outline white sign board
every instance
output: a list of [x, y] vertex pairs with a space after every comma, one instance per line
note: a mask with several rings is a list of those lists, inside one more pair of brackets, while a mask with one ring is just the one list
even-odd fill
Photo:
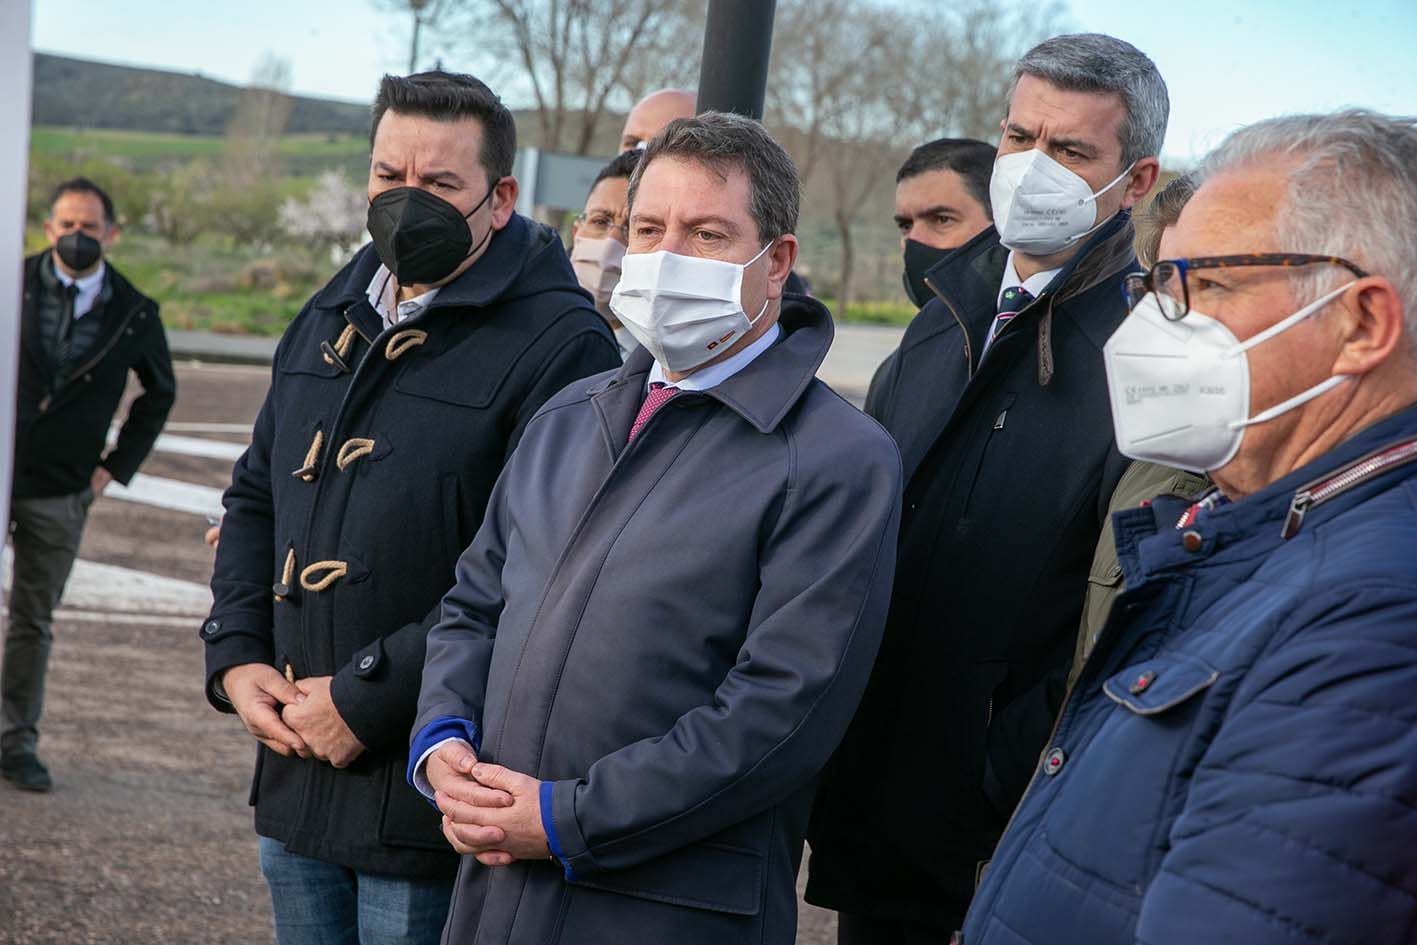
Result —
[[0, 520], [8, 534], [17, 381], [24, 228], [26, 202], [31, 93], [30, 0], [6, 0], [0, 3], [0, 88], [6, 91], [0, 98]]

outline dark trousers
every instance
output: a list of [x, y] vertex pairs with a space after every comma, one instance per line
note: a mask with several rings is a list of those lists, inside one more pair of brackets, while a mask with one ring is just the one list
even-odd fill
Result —
[[942, 932], [937, 928], [899, 921], [888, 920], [848, 913], [838, 913], [838, 945], [950, 945], [951, 933]]
[[42, 712], [45, 676], [52, 643], [52, 617], [76, 559], [84, 524], [93, 496], [87, 488], [82, 492], [64, 496], [12, 500], [10, 529], [14, 553], [9, 619], [5, 634], [3, 659], [0, 663], [0, 753], [14, 755], [35, 753], [38, 737], [38, 723]]

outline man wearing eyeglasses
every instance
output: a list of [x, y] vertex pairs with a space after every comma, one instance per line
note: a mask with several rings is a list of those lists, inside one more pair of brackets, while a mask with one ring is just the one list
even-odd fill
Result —
[[620, 278], [622, 260], [626, 252], [629, 183], [642, 154], [642, 150], [629, 150], [612, 159], [598, 174], [588, 195], [584, 210], [572, 224], [572, 246], [570, 256], [579, 284], [594, 298], [596, 309], [607, 321], [613, 331], [622, 356], [627, 356], [638, 344], [612, 311], [609, 304], [611, 295]]
[[[1126, 461], [1114, 445], [1101, 347], [1126, 314], [1122, 276], [1137, 269], [1130, 210], [1155, 183], [1169, 108], [1166, 87], [1150, 58], [1112, 36], [1056, 36], [1028, 52], [1018, 64], [990, 185], [992, 226], [927, 270], [923, 281], [939, 296], [925, 305], [872, 385], [866, 407], [897, 438], [907, 479], [891, 615], [868, 693], [842, 746], [826, 772], [809, 833], [813, 853], [808, 900], [841, 911], [840, 940], [846, 945], [941, 942], [959, 925], [996, 842], [1037, 763], [1065, 690], [1094, 549]], [[890, 797], [891, 816], [880, 817], [863, 797]]]
[[1127, 588], [1064, 709], [1032, 785], [1002, 841], [963, 931], [968, 945], [1061, 945], [1356, 942], [1385, 945], [1410, 942], [1417, 919], [1411, 854], [1417, 840], [1417, 505], [1417, 259], [1410, 236], [1417, 228], [1417, 121], [1353, 111], [1271, 119], [1235, 133], [1201, 164], [1198, 188], [1168, 241], [1169, 258], [1128, 284], [1133, 311], [1105, 346], [1108, 381], [1120, 448], [1134, 458], [1208, 471], [1218, 488], [1195, 503], [1168, 497], [1115, 517]]

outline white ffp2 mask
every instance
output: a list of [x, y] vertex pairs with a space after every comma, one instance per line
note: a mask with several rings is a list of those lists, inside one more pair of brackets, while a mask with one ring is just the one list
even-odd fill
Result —
[[1226, 465], [1235, 457], [1247, 426], [1272, 420], [1350, 379], [1350, 375], [1336, 375], [1252, 417], [1248, 416], [1250, 397], [1250, 374], [1246, 352], [1318, 312], [1350, 286], [1350, 282], [1325, 295], [1241, 344], [1223, 323], [1191, 309], [1181, 321], [1167, 321], [1154, 292], [1143, 297], [1104, 346], [1104, 358], [1118, 450], [1129, 458], [1195, 471], [1209, 471]]
[[1057, 253], [1089, 235], [1107, 221], [1097, 219], [1096, 199], [1130, 175], [1131, 166], [1095, 194], [1086, 180], [1037, 149], [1003, 155], [996, 160], [991, 177], [990, 192], [993, 217], [1001, 242], [1006, 248], [1030, 255], [1045, 256]]
[[611, 296], [610, 308], [622, 325], [650, 352], [665, 370], [676, 373], [689, 371], [720, 355], [750, 331], [769, 306], [766, 298], [758, 314], [750, 319], [743, 310], [741, 292], [744, 271], [770, 249], [771, 241], [750, 260], [741, 264], [676, 254], [664, 250], [641, 254], [626, 254], [621, 261], [621, 277]]

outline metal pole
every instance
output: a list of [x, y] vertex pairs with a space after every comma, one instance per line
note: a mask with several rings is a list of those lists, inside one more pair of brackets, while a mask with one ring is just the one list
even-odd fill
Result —
[[0, 99], [0, 521], [8, 530], [15, 423], [15, 404], [22, 283], [22, 266], [27, 187], [27, 168], [31, 98], [30, 1], [0, 3], [0, 87], [7, 91]]
[[771, 48], [776, 0], [710, 0], [706, 23], [698, 95], [699, 111], [729, 111], [762, 120]]

